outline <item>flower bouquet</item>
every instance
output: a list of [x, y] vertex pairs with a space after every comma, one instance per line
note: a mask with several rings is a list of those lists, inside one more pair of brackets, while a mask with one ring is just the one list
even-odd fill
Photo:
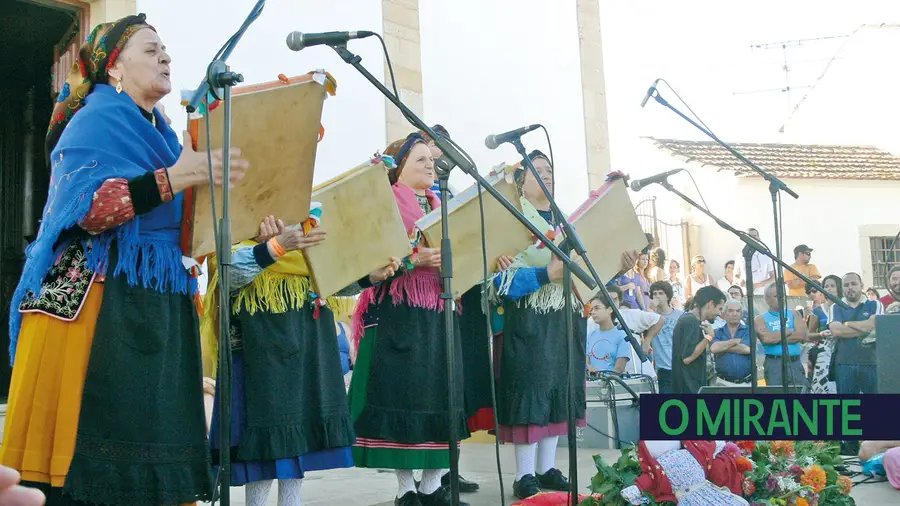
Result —
[[736, 446], [741, 450], [737, 460], [740, 469], [745, 471], [743, 485], [744, 495], [753, 506], [855, 506], [855, 501], [850, 495], [853, 484], [849, 477], [840, 475], [835, 467], [843, 465], [839, 452], [839, 444], [835, 442], [807, 441], [737, 441]]
[[[836, 468], [843, 464], [838, 442], [804, 441], [735, 441], [727, 443], [722, 451], [733, 455], [738, 472], [743, 475], [743, 497], [753, 506], [855, 506], [855, 500], [850, 495], [853, 484], [849, 477], [840, 475]], [[593, 495], [580, 502], [578, 506], [625, 506], [629, 504], [621, 495], [623, 489], [633, 484], [642, 471], [634, 447], [622, 449], [621, 457], [611, 465], [598, 455], [594, 457], [597, 474], [592, 478], [590, 488]], [[656, 502], [649, 495], [645, 495], [647, 505], [670, 506], [671, 502]]]

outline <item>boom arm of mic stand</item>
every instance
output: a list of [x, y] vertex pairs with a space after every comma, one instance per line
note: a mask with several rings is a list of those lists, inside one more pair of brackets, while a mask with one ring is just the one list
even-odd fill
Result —
[[781, 190], [796, 199], [800, 196], [788, 187], [785, 183], [775, 176], [761, 168], [753, 162], [748, 159], [728, 144], [723, 141], [710, 131], [702, 126], [692, 119], [670, 104], [662, 97], [657, 89], [653, 97], [658, 103], [671, 110], [705, 134], [718, 144], [728, 151], [739, 160], [757, 173], [766, 180], [778, 190]]
[[388, 100], [392, 102], [415, 127], [427, 133], [434, 141], [436, 145], [453, 164], [462, 170], [473, 179], [549, 249], [563, 261], [575, 276], [590, 288], [594, 288], [594, 280], [540, 230], [531, 223], [526, 217], [482, 176], [478, 173], [474, 165], [451, 144], [438, 135], [363, 66], [361, 64], [361, 58], [348, 50], [344, 44], [331, 46], [345, 62], [351, 65], [381, 92]]
[[[663, 180], [660, 184], [669, 191], [678, 196], [693, 207], [699, 210], [716, 222], [722, 228], [737, 236], [738, 238], [752, 249], [761, 253], [786, 270], [792, 273], [809, 285], [817, 290], [834, 303], [845, 309], [850, 309], [849, 305], [835, 296], [826, 291], [821, 284], [808, 278], [808, 277], [780, 259], [761, 244], [747, 234], [736, 229], [714, 215], [710, 211], [682, 193], [674, 188], [669, 182]], [[748, 291], [752, 291], [752, 287], [748, 287]]]

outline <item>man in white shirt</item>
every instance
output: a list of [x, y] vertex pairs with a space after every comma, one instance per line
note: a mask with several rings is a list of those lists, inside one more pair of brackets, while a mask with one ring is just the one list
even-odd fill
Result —
[[[751, 258], [753, 285], [753, 295], [764, 295], [766, 286], [775, 281], [775, 267], [774, 263], [771, 259], [760, 252], [756, 251]], [[746, 288], [745, 259], [740, 253], [735, 261], [734, 277], [736, 285]], [[750, 228], [747, 232], [751, 237], [757, 241], [761, 242], [759, 232], [754, 228]]]
[[[659, 314], [621, 306], [622, 297], [621, 288], [612, 285], [608, 290], [613, 301], [619, 310], [629, 329], [639, 338], [643, 333], [643, 340], [650, 343], [662, 329], [665, 322]], [[632, 359], [628, 361], [626, 373], [643, 374], [656, 378], [656, 373], [650, 360], [641, 363], [632, 349]], [[588, 318], [587, 329], [588, 334], [597, 329], [597, 324]]]

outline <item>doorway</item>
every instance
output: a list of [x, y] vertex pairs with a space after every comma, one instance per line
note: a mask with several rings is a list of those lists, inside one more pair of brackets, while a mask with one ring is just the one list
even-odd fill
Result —
[[6, 56], [0, 62], [0, 142], [0, 329], [0, 403], [6, 403], [11, 371], [8, 354], [9, 342], [8, 324], [10, 301], [22, 271], [25, 247], [36, 235], [48, 188], [49, 170], [44, 153], [44, 138], [58, 91], [74, 59], [73, 50], [85, 36], [88, 3], [68, 0], [5, 0], [0, 3], [0, 44]]

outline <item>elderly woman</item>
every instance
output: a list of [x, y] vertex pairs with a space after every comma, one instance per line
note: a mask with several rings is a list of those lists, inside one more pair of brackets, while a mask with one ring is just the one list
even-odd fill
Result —
[[[183, 189], [207, 182], [207, 155], [183, 148], [155, 104], [171, 91], [169, 55], [156, 32], [140, 14], [96, 27], [81, 47], [73, 71], [59, 97], [46, 140], [53, 174], [37, 240], [28, 247], [25, 269], [12, 303], [10, 352], [14, 365], [0, 464], [19, 470], [25, 483], [36, 484], [48, 494], [49, 503], [157, 506], [192, 502], [211, 497], [211, 481], [201, 385], [201, 357], [197, 311], [191, 299], [196, 287], [180, 249]], [[235, 158], [233, 179], [240, 180], [248, 163]], [[214, 175], [221, 180], [222, 152], [213, 152]]]
[[[351, 467], [353, 463], [350, 447], [355, 439], [339, 355], [334, 312], [349, 301], [344, 297], [330, 297], [325, 301], [318, 299], [311, 289], [308, 269], [301, 250], [321, 244], [327, 236], [322, 228], [305, 229], [304, 225], [285, 228], [282, 222], [270, 216], [260, 226], [259, 237], [236, 245], [232, 261], [231, 284], [233, 291], [230, 339], [233, 353], [232, 392], [231, 452], [235, 458], [231, 470], [232, 486], [245, 486], [247, 506], [265, 506], [274, 480], [278, 480], [278, 506], [299, 506], [301, 502], [301, 484], [305, 472]], [[217, 311], [205, 311], [201, 327], [204, 340], [212, 352], [219, 342]], [[220, 406], [217, 394], [210, 437], [215, 465], [219, 458]], [[366, 281], [370, 284], [388, 278], [400, 264], [398, 259], [369, 275]], [[204, 307], [215, 308], [218, 304], [218, 270], [214, 270]]]
[[[448, 310], [440, 299], [441, 281], [439, 275], [440, 249], [419, 245], [411, 259], [404, 263], [398, 275], [363, 291], [353, 318], [357, 357], [349, 394], [357, 440], [353, 450], [356, 467], [395, 469], [399, 486], [395, 504], [401, 506], [450, 505], [450, 492], [441, 486], [441, 478], [450, 464], [448, 447], [450, 424], [455, 424], [457, 437], [464, 440], [469, 434], [463, 403], [462, 354], [458, 341], [455, 350], [453, 383], [460, 406], [456, 413], [448, 413], [447, 353], [443, 332], [443, 311]], [[415, 235], [415, 221], [441, 204], [430, 188], [434, 180], [433, 157], [425, 139], [415, 132], [405, 139], [391, 144], [384, 154], [393, 157], [396, 167], [389, 170], [389, 178], [402, 219], [410, 234]], [[417, 494], [413, 473], [414, 469], [424, 469]]]
[[[493, 278], [494, 301], [502, 306], [502, 336], [499, 345], [497, 396], [500, 442], [515, 444], [517, 470], [513, 490], [516, 497], [524, 499], [545, 490], [568, 491], [568, 479], [554, 466], [558, 437], [567, 433], [568, 392], [565, 296], [561, 282], [563, 271], [562, 262], [542, 246], [531, 246], [509, 262], [500, 262], [505, 270]], [[556, 224], [549, 202], [532, 172], [518, 168], [514, 175], [520, 190], [523, 214], [540, 230], [550, 232]], [[573, 345], [579, 357], [586, 354], [586, 325], [580, 313], [580, 304], [573, 302]], [[537, 150], [529, 155], [546, 186], [553, 191], [553, 169], [546, 155]], [[576, 384], [576, 419], [583, 420], [585, 413], [585, 385], [583, 381]], [[629, 267], [636, 265], [634, 256]]]

